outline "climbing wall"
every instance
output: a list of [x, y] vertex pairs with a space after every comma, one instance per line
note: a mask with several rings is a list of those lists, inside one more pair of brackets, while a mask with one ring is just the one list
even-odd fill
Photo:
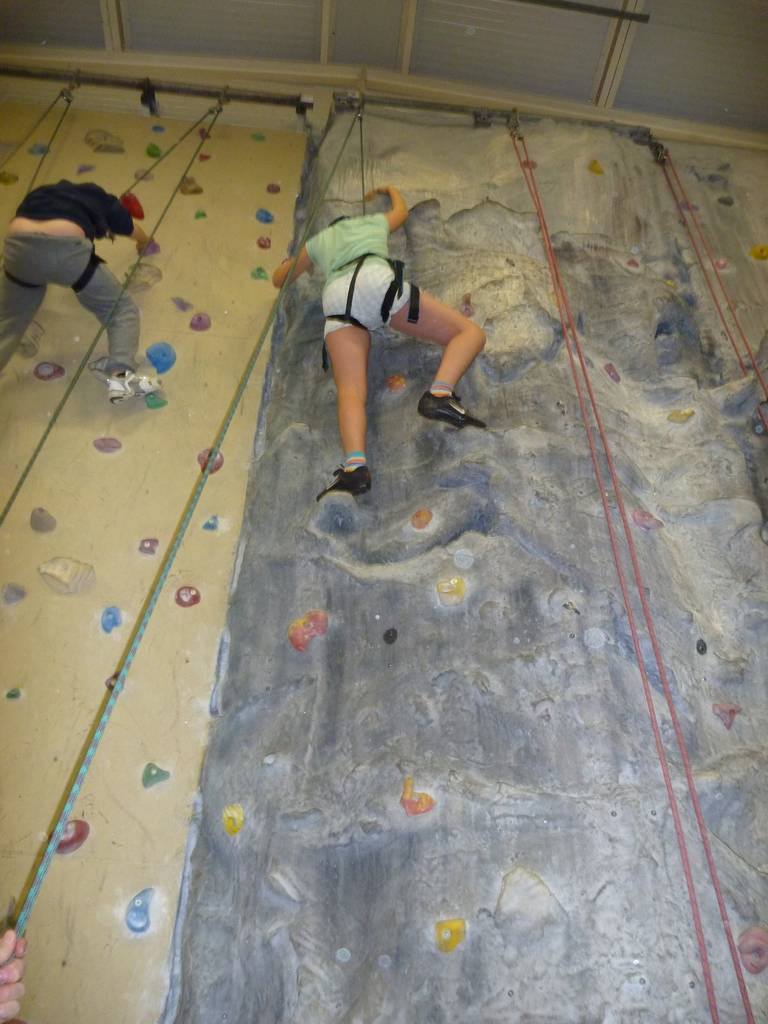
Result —
[[[178, 184], [182, 184], [157, 233], [157, 245], [143, 261], [130, 286], [142, 314], [142, 372], [161, 373], [164, 387], [160, 400], [109, 406], [104, 385], [88, 372], [77, 383], [0, 531], [1, 772], [0, 887], [4, 911], [20, 895], [52, 828], [64, 791], [189, 494], [276, 294], [267, 278], [289, 244], [306, 143], [302, 133], [233, 126], [221, 119], [205, 141], [196, 130], [139, 184], [134, 177], [171, 148], [193, 123], [83, 110], [77, 97], [42, 168], [41, 181], [95, 181], [118, 194], [130, 186], [147, 214], [141, 225], [149, 232]], [[209, 710], [262, 388], [266, 353], [254, 375], [187, 532], [32, 917], [25, 1021], [155, 1024], [168, 988], [170, 946], [187, 840], [210, 718]], [[98, 327], [66, 290], [52, 287], [21, 350], [0, 375], [0, 506], [4, 505]], [[55, 112], [4, 169], [0, 182], [0, 211], [6, 223], [20, 201], [58, 116]], [[21, 139], [41, 111], [7, 103], [0, 108], [2, 141]], [[99, 242], [98, 247], [121, 280], [137, 258], [130, 241]]]
[[[313, 499], [338, 461], [333, 383], [320, 371], [320, 282], [303, 277], [288, 298], [263, 435], [251, 476], [229, 615], [230, 656], [212, 702], [218, 715], [202, 776], [202, 809], [188, 876], [188, 909], [175, 947], [180, 966], [163, 1019], [180, 1023], [257, 1021], [261, 1024], [571, 1022], [704, 1022], [710, 1019], [681, 863], [537, 222], [507, 131], [384, 112], [366, 116], [365, 175], [367, 184], [396, 183], [405, 193], [412, 215], [392, 244], [414, 281], [485, 326], [488, 346], [459, 388], [464, 402], [490, 424], [487, 432], [453, 430], [418, 418], [415, 405], [439, 362], [434, 348], [385, 331], [375, 338], [371, 355], [368, 452], [375, 484], [369, 496]], [[612, 449], [660, 643], [756, 1018], [768, 1015], [765, 859], [768, 819], [761, 793], [768, 759], [766, 449], [752, 422], [759, 395], [754, 382], [740, 378], [660, 169], [626, 131], [544, 121], [525, 125], [532, 161]], [[766, 154], [679, 144], [673, 151], [763, 367], [766, 359]], [[685, 787], [658, 672], [649, 666], [651, 692], [678, 797], [723, 1023], [746, 1019]], [[359, 145], [353, 135], [316, 224], [360, 211]], [[321, 148], [308, 192], [315, 199], [348, 131], [347, 114], [334, 123]]]

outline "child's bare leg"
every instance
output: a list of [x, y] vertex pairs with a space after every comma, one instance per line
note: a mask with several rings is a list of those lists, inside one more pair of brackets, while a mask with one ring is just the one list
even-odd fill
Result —
[[358, 452], [365, 454], [366, 432], [367, 367], [370, 348], [370, 334], [366, 331], [351, 325], [332, 332], [325, 338], [337, 389], [337, 405], [339, 429], [345, 456]]
[[408, 323], [408, 304], [399, 310], [390, 320], [390, 324], [394, 329], [417, 338], [444, 346], [444, 353], [435, 379], [446, 384], [453, 389], [484, 346], [486, 339], [485, 332], [476, 324], [427, 293], [421, 291], [419, 320], [416, 324]]

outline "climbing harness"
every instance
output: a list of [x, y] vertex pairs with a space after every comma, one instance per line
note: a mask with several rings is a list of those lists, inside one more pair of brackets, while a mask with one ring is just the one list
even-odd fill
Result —
[[[727, 289], [701, 223], [682, 183], [668, 149], [649, 133], [647, 141], [655, 162], [661, 166], [669, 189], [680, 215], [680, 221], [685, 228], [694, 251], [706, 285], [718, 314], [724, 332], [734, 351], [742, 376], [747, 378], [750, 373], [707, 270], [701, 250], [703, 248], [716, 279], [735, 328], [762, 390], [764, 398], [756, 410], [756, 418], [761, 422], [759, 433], [768, 434], [768, 386], [736, 311], [733, 301]], [[699, 244], [691, 228], [692, 224], [699, 239]]]
[[[109, 324], [117, 306], [141, 263], [141, 255], [133, 264], [125, 278], [119, 293], [107, 316], [106, 322], [100, 326], [72, 376], [58, 404], [54, 409], [42, 434], [14, 487], [0, 514], [0, 527], [4, 523], [40, 453], [55, 425], [68, 399], [81, 376], [95, 348]], [[196, 157], [223, 110], [220, 103], [210, 108], [204, 116], [212, 118], [206, 129], [205, 137], [200, 139], [149, 235], [150, 241], [154, 238]], [[87, 274], [90, 270], [90, 277], [95, 271], [97, 265], [91, 262], [83, 273]], [[84, 287], [90, 278], [81, 277], [74, 285]]]
[[[199, 501], [252, 374], [274, 320], [288, 282], [288, 275], [279, 291], [244, 369], [199, 477], [187, 501], [132, 630], [114, 676], [114, 685], [99, 716], [88, 737], [86, 749], [77, 766], [74, 778], [68, 789], [54, 828], [24, 899], [16, 924], [16, 933], [22, 936], [66, 826], [130, 670]], [[296, 251], [301, 250], [310, 232], [355, 125], [353, 119], [336, 159], [309, 215]], [[211, 128], [222, 110], [218, 107]], [[170, 205], [173, 195], [161, 216], [160, 221]]]
[[622, 526], [643, 617], [676, 740], [690, 797], [744, 1008], [747, 1024], [754, 1024], [754, 1017], [713, 856], [690, 763], [688, 751], [662, 656], [612, 453], [592, 386], [586, 358], [560, 272], [527, 144], [517, 122], [510, 131], [518, 162], [538, 217], [578, 402], [590, 451], [590, 455], [603, 509], [612, 552], [649, 715], [655, 746], [672, 816], [685, 879], [712, 1023], [717, 1024], [720, 1019], [698, 901], [678, 802], [674, 792], [670, 771], [638, 631], [627, 579], [620, 552], [611, 506], [584, 394], [585, 389], [601, 444], [615, 498], [615, 504]]
[[[364, 330], [369, 329], [351, 314], [356, 282], [360, 270], [366, 260], [372, 258], [383, 260], [388, 263], [393, 272], [394, 276], [383, 297], [380, 313], [383, 323], [388, 323], [394, 301], [403, 294], [404, 274], [404, 261], [383, 257], [373, 253], [366, 253], [342, 265], [338, 269], [343, 269], [354, 264], [355, 268], [350, 281], [347, 294], [345, 313], [327, 315], [326, 319], [353, 325]], [[418, 323], [420, 310], [420, 291], [417, 285], [411, 284], [408, 317], [408, 323]], [[327, 346], [324, 341], [322, 352], [322, 365], [324, 373], [328, 368]]]
[[[92, 248], [88, 263], [83, 271], [76, 281], [70, 286], [75, 293], [82, 291], [90, 281], [94, 274], [99, 264], [107, 262], [97, 255], [94, 248]], [[4, 275], [14, 283], [24, 288], [31, 289], [43, 287], [45, 285], [34, 284], [20, 279], [4, 268]]]

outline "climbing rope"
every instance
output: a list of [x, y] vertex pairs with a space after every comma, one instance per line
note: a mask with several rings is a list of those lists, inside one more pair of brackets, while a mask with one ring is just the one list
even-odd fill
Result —
[[[734, 351], [742, 376], [748, 378], [749, 372], [706, 268], [701, 250], [689, 223], [689, 218], [694, 227], [711, 266], [738, 334], [763, 392], [764, 398], [768, 402], [768, 384], [758, 364], [752, 348], [736, 312], [735, 306], [726, 287], [701, 223], [688, 196], [667, 148], [651, 139], [651, 147], [657, 163], [661, 165], [668, 186], [680, 215], [681, 222], [685, 228], [697, 258], [704, 280], [720, 319], [724, 331]], [[765, 411], [758, 405], [758, 413], [765, 431], [768, 432], [768, 418]]]
[[605, 518], [612, 552], [642, 683], [658, 758], [673, 819], [692, 914], [711, 1018], [714, 1024], [720, 1020], [699, 906], [678, 804], [673, 789], [666, 752], [664, 747], [621, 556], [595, 440], [577, 368], [578, 361], [606, 461], [629, 554], [643, 616], [673, 727], [713, 887], [730, 952], [748, 1024], [754, 1024], [754, 1017], [709, 841], [684, 737], [680, 725], [656, 632], [612, 454], [592, 386], [586, 360], [560, 272], [526, 142], [516, 128], [511, 134], [519, 164], [538, 216], [570, 364]]
[[[62, 397], [53, 412], [42, 435], [17, 481], [0, 515], [1, 528], [63, 409], [104, 332], [108, 327], [115, 310], [143, 259], [141, 254], [129, 270], [118, 295], [107, 317], [106, 323], [101, 324], [93, 340], [86, 350]], [[197, 155], [204, 144], [209, 133], [222, 111], [220, 104], [208, 111], [204, 116], [213, 118], [206, 130], [206, 137], [200, 140], [172, 192], [149, 236], [150, 241], [154, 238]]]
[[[74, 778], [69, 786], [55, 826], [25, 897], [16, 924], [16, 933], [22, 936], [70, 816], [101, 741], [160, 596], [215, 462], [254, 369], [290, 278], [290, 272], [284, 280], [251, 353], [209, 452], [205, 465], [186, 503], [139, 614], [118, 665], [113, 687], [100, 714], [87, 739], [86, 749], [74, 772]], [[300, 252], [308, 237], [356, 123], [353, 117], [337, 156], [304, 227], [296, 252]]]
[[70, 90], [62, 89], [26, 134], [0, 162], [0, 170], [15, 156], [44, 120], [60, 99]]
[[[196, 129], [200, 126], [205, 119], [210, 116], [210, 110], [205, 113], [191, 126], [165, 151], [147, 168], [142, 171], [120, 195], [125, 195], [143, 181], [148, 179], [153, 171]], [[210, 129], [210, 125], [206, 132], [206, 136], [203, 140], [203, 144], [207, 139], [207, 133]]]
[[43, 163], [51, 150], [54, 140], [71, 108], [73, 97], [72, 90], [68, 88], [61, 91], [60, 96], [65, 99], [66, 104], [65, 108], [62, 112], [56, 125], [41, 155], [26, 191], [25, 195], [28, 195], [32, 190], [42, 168]]
[[365, 167], [364, 144], [364, 128], [363, 124], [364, 100], [361, 100], [360, 109], [357, 116], [359, 121], [360, 153], [361, 194], [362, 196], [362, 207], [363, 215], [365, 215], [366, 211]]

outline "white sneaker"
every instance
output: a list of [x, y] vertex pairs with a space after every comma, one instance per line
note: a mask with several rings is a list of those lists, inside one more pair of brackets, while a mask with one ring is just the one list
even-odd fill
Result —
[[161, 382], [154, 378], [138, 375], [131, 371], [115, 374], [106, 374], [106, 380], [110, 403], [117, 403], [133, 397], [141, 397], [158, 392], [162, 387]]

